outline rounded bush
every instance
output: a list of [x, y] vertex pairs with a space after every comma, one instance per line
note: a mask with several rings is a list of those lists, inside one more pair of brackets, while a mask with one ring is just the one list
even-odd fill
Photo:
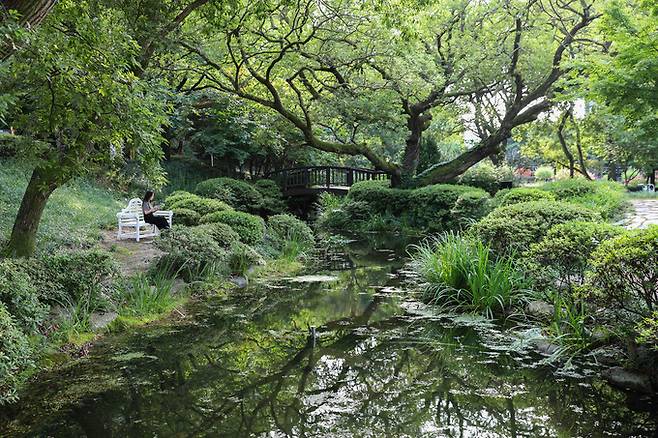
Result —
[[[252, 212], [258, 212], [263, 204], [263, 197], [259, 191], [252, 185], [244, 181], [227, 178], [214, 178], [202, 182], [198, 184], [195, 190], [198, 195], [224, 200], [238, 210]], [[227, 193], [230, 193], [232, 200], [226, 200]]]
[[623, 211], [627, 203], [624, 197], [625, 190], [623, 185], [618, 183], [605, 181], [590, 181], [581, 178], [554, 182], [544, 185], [542, 188], [547, 191], [554, 194], [557, 199], [581, 205], [599, 212], [604, 219], [612, 219], [620, 215]]
[[183, 199], [192, 198], [196, 197], [196, 195], [186, 191], [178, 190], [173, 192], [165, 198], [165, 204], [168, 208], [176, 202]]
[[223, 223], [216, 222], [214, 223], [208, 223], [200, 225], [196, 228], [200, 232], [205, 233], [211, 237], [220, 247], [227, 249], [240, 240], [240, 236], [228, 225]]
[[283, 250], [289, 243], [293, 242], [303, 249], [310, 249], [314, 244], [314, 236], [312, 230], [307, 224], [295, 217], [289, 214], [280, 214], [269, 217], [267, 224], [267, 238], [275, 249], [279, 250]]
[[263, 200], [261, 208], [264, 214], [269, 216], [270, 215], [285, 213], [287, 209], [287, 205], [284, 199], [280, 188], [275, 181], [267, 179], [262, 179], [255, 182], [254, 187], [259, 191], [262, 196]]
[[558, 200], [566, 200], [592, 194], [595, 192], [596, 188], [595, 183], [584, 179], [569, 179], [557, 181], [545, 184], [542, 189], [553, 193]]
[[31, 357], [32, 352], [28, 338], [17, 326], [4, 304], [0, 302], [0, 406], [16, 400], [16, 391], [19, 380], [20, 373], [25, 369], [32, 364]]
[[652, 226], [647, 229], [629, 231], [614, 238], [604, 242], [595, 250], [591, 257], [591, 270], [587, 276], [587, 283], [601, 306], [614, 312], [620, 318], [629, 324], [634, 324], [638, 323], [638, 317], [649, 317], [653, 311], [658, 310], [658, 264], [655, 260], [658, 253], [658, 226]]
[[600, 215], [586, 208], [568, 203], [553, 201], [530, 201], [497, 208], [473, 226], [471, 230], [473, 234], [489, 243], [494, 250], [501, 253], [508, 251], [521, 253], [527, 251], [532, 243], [537, 243], [545, 236], [549, 229], [555, 225], [571, 221], [582, 221], [595, 222], [600, 221]]
[[590, 256], [602, 242], [620, 235], [624, 232], [624, 228], [604, 223], [571, 221], [553, 226], [539, 243], [532, 244], [527, 256], [528, 265], [533, 276], [542, 287], [547, 288], [554, 286], [572, 288], [583, 283]]
[[228, 262], [231, 273], [240, 275], [244, 275], [250, 267], [265, 264], [264, 258], [252, 247], [242, 242], [237, 242], [232, 245], [229, 255], [229, 262]]
[[2, 303], [13, 317], [17, 325], [21, 327], [26, 333], [34, 333], [45, 318], [47, 312], [47, 308], [39, 299], [39, 292], [22, 266], [12, 260], [0, 260], [0, 303]]
[[541, 166], [536, 169], [536, 170], [534, 174], [535, 178], [539, 180], [546, 181], [551, 179], [554, 175], [554, 168], [550, 166]]
[[221, 211], [233, 210], [229, 205], [216, 199], [203, 198], [198, 196], [194, 196], [180, 199], [168, 207], [171, 209], [184, 209], [193, 210], [201, 216]]
[[497, 168], [493, 164], [486, 162], [482, 162], [477, 165], [470, 167], [459, 179], [459, 183], [461, 184], [479, 188], [484, 190], [491, 194], [496, 193], [499, 188], [499, 184], [502, 180]]
[[184, 208], [173, 208], [172, 210], [175, 223], [176, 223], [188, 226], [193, 226], [198, 225], [200, 218], [200, 214], [193, 210]]
[[177, 273], [187, 280], [197, 277], [206, 267], [225, 262], [227, 253], [224, 249], [220, 247], [210, 234], [198, 227], [188, 227], [175, 225], [159, 239], [155, 241], [158, 248], [167, 253], [158, 260], [158, 267], [172, 273]]
[[263, 219], [257, 216], [248, 213], [236, 211], [223, 211], [203, 216], [200, 223], [223, 223], [228, 225], [239, 235], [242, 242], [250, 245], [257, 243], [263, 240], [265, 229], [265, 224]]
[[523, 187], [521, 188], [516, 188], [499, 192], [495, 197], [496, 206], [505, 206], [525, 202], [546, 200], [553, 201], [557, 198], [551, 193], [540, 189]]

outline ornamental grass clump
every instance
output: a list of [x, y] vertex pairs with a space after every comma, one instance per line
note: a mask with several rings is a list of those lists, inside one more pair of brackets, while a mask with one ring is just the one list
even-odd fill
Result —
[[508, 257], [493, 258], [489, 246], [477, 240], [450, 232], [416, 246], [412, 249], [412, 267], [424, 284], [426, 301], [454, 310], [480, 313], [490, 318], [506, 313], [515, 305], [525, 300], [526, 293], [523, 275], [518, 271], [512, 258]]

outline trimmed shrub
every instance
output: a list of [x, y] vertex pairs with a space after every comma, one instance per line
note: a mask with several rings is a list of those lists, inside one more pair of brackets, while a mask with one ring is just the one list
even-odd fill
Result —
[[496, 206], [505, 206], [525, 202], [547, 200], [552, 201], [556, 200], [555, 195], [544, 190], [533, 188], [522, 187], [498, 192], [494, 199]]
[[272, 215], [285, 213], [287, 210], [287, 206], [280, 188], [275, 181], [268, 179], [262, 179], [255, 182], [254, 187], [259, 191], [262, 196], [263, 200], [261, 208], [263, 213], [268, 216]]
[[314, 244], [314, 236], [312, 231], [308, 225], [294, 216], [287, 214], [280, 214], [269, 217], [267, 224], [267, 239], [276, 250], [285, 252], [287, 245], [294, 245], [302, 251], [312, 248]]
[[177, 273], [187, 280], [195, 279], [202, 275], [203, 271], [209, 268], [211, 269], [226, 261], [227, 253], [213, 238], [206, 230], [199, 227], [187, 227], [175, 225], [159, 239], [155, 241], [158, 248], [166, 252], [158, 261], [157, 268], [170, 273]]
[[239, 235], [242, 242], [250, 245], [262, 241], [265, 230], [265, 224], [263, 219], [257, 216], [248, 213], [236, 211], [223, 211], [201, 217], [201, 223], [223, 223], [228, 225]]
[[233, 209], [229, 205], [219, 200], [215, 199], [203, 198], [195, 195], [193, 196], [184, 198], [178, 200], [167, 207], [171, 209], [186, 209], [193, 210], [201, 216], [221, 211], [228, 211]]
[[39, 259], [30, 259], [28, 274], [38, 290], [48, 294], [42, 297], [44, 301], [65, 303], [70, 302], [77, 303], [84, 301], [91, 306], [102, 304], [111, 293], [113, 288], [112, 281], [119, 276], [118, 268], [110, 253], [96, 249], [90, 250], [80, 250], [73, 252], [63, 252], [44, 256]]
[[174, 221], [177, 223], [188, 226], [193, 226], [198, 225], [201, 216], [196, 211], [184, 208], [174, 208], [172, 210], [174, 217]]
[[265, 264], [265, 260], [257, 251], [247, 244], [241, 242], [237, 242], [232, 245], [228, 260], [229, 268], [232, 274], [243, 275], [247, 272], [250, 267]]
[[178, 190], [173, 192], [165, 198], [165, 204], [169, 209], [175, 203], [180, 200], [191, 198], [196, 198], [197, 195], [186, 191]]
[[[198, 184], [195, 191], [199, 195], [223, 200], [231, 205], [238, 210], [257, 213], [260, 209], [263, 203], [263, 197], [259, 191], [253, 186], [247, 182], [228, 178], [214, 178], [202, 182]], [[230, 193], [232, 200], [226, 199], [227, 193]]]
[[0, 406], [17, 400], [16, 392], [20, 379], [20, 373], [32, 364], [30, 359], [32, 352], [27, 336], [18, 328], [4, 304], [0, 301]]
[[38, 327], [44, 319], [47, 312], [47, 308], [39, 299], [39, 293], [30, 278], [25, 271], [25, 267], [21, 266], [14, 260], [5, 259], [0, 261], [0, 301], [12, 316], [17, 325], [21, 327], [28, 334], [36, 332]]
[[228, 225], [223, 223], [216, 222], [214, 223], [208, 223], [200, 225], [194, 229], [207, 234], [222, 248], [227, 249], [240, 240], [240, 236]]
[[[397, 189], [388, 187], [388, 181], [366, 181], [355, 184], [350, 190], [343, 206], [348, 216], [360, 220], [362, 215], [364, 220], [371, 216], [393, 216], [412, 227], [436, 231], [466, 226], [478, 219], [486, 214], [490, 197], [484, 190], [461, 185], [438, 184], [415, 189]], [[350, 202], [356, 203], [350, 206]]]
[[535, 178], [542, 181], [547, 181], [554, 177], [555, 172], [554, 168], [550, 166], [540, 166], [535, 170], [534, 174]]
[[544, 238], [538, 243], [532, 244], [527, 256], [528, 267], [532, 277], [536, 279], [538, 284], [545, 288], [549, 288], [554, 286], [565, 287], [571, 290], [584, 282], [585, 273], [589, 266], [588, 261], [591, 255], [600, 243], [624, 233], [623, 228], [604, 223], [572, 221], [556, 225], [550, 229]]
[[618, 183], [605, 181], [591, 181], [584, 179], [569, 179], [571, 180], [558, 181], [546, 184], [541, 188], [547, 191], [554, 194], [557, 199], [572, 203], [581, 205], [596, 211], [605, 219], [612, 219], [620, 215], [626, 207], [625, 192], [624, 186]]
[[497, 208], [472, 227], [471, 233], [489, 243], [494, 251], [501, 253], [510, 251], [520, 253], [527, 251], [532, 243], [537, 243], [545, 236], [549, 229], [555, 225], [571, 221], [582, 221], [595, 222], [599, 220], [600, 216], [590, 210], [580, 206], [562, 202], [552, 201], [530, 201]]
[[481, 162], [478, 164], [471, 167], [463, 174], [459, 178], [459, 184], [461, 184], [482, 189], [492, 195], [498, 191], [500, 183], [502, 180], [501, 173], [491, 162]]
[[629, 231], [615, 238], [602, 243], [593, 253], [591, 259], [591, 270], [587, 276], [587, 283], [596, 301], [603, 307], [614, 313], [625, 323], [633, 326], [638, 323], [638, 318], [648, 318], [653, 312], [658, 310], [658, 264], [655, 259], [658, 252], [658, 226], [653, 226], [647, 229]]

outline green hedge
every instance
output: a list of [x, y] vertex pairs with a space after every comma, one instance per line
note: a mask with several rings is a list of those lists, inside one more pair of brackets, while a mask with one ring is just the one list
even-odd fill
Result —
[[494, 198], [495, 206], [505, 206], [525, 202], [546, 200], [553, 201], [557, 199], [554, 194], [550, 192], [536, 188], [521, 187], [512, 189], [499, 191]]
[[218, 266], [227, 260], [227, 251], [220, 246], [207, 231], [198, 227], [189, 227], [174, 225], [167, 233], [155, 241], [157, 247], [167, 253], [158, 260], [157, 267], [161, 270], [177, 274], [187, 280], [192, 280], [202, 276], [203, 270], [209, 267]]
[[554, 195], [558, 201], [559, 200], [581, 205], [596, 211], [605, 219], [609, 220], [617, 218], [622, 214], [627, 205], [625, 198], [625, 189], [623, 185], [618, 183], [605, 181], [591, 181], [580, 178], [578, 179], [569, 179], [548, 183], [540, 188]]
[[248, 213], [236, 211], [223, 211], [201, 217], [201, 223], [223, 223], [228, 225], [239, 235], [242, 242], [250, 245], [255, 244], [263, 240], [265, 229], [265, 224], [263, 219], [257, 216]]
[[203, 198], [196, 195], [192, 195], [174, 201], [171, 205], [167, 205], [167, 208], [172, 210], [177, 209], [183, 209], [195, 211], [197, 213], [201, 216], [216, 212], [232, 210], [232, 208], [226, 203], [216, 199]]
[[267, 239], [276, 250], [283, 251], [287, 245], [294, 244], [299, 246], [302, 250], [306, 250], [314, 246], [314, 236], [312, 231], [308, 225], [294, 216], [287, 214], [280, 214], [269, 217], [267, 224]]
[[40, 300], [39, 292], [32, 280], [25, 270], [25, 266], [16, 261], [9, 259], [0, 260], [0, 301], [12, 316], [17, 325], [28, 334], [36, 332], [38, 327], [43, 321], [47, 312], [47, 308]]
[[257, 189], [246, 181], [237, 180], [229, 178], [214, 178], [202, 182], [197, 185], [195, 192], [199, 195], [211, 198], [219, 199], [229, 204], [238, 210], [254, 213], [258, 213], [263, 203], [263, 197]]
[[240, 240], [240, 236], [228, 225], [223, 223], [216, 222], [214, 223], [206, 223], [194, 228], [200, 232], [207, 233], [221, 248], [230, 249], [234, 244]]
[[438, 184], [415, 189], [404, 189], [390, 188], [387, 181], [367, 181], [354, 184], [348, 193], [346, 202], [352, 212], [351, 216], [358, 220], [362, 217], [370, 217], [378, 215], [390, 215], [400, 219], [404, 223], [412, 227], [432, 231], [436, 231], [465, 226], [485, 215], [488, 209], [490, 197], [484, 190], [460, 185]]
[[193, 226], [198, 225], [201, 216], [196, 211], [184, 208], [172, 208], [173, 215], [173, 219], [175, 223], [184, 225], [189, 226]]
[[476, 236], [489, 243], [494, 250], [500, 253], [511, 251], [522, 253], [528, 250], [531, 244], [539, 242], [545, 236], [549, 229], [555, 225], [571, 221], [581, 221], [596, 222], [600, 220], [600, 215], [584, 207], [564, 202], [550, 201], [530, 201], [497, 208], [473, 226], [471, 232]]
[[263, 214], [267, 216], [285, 213], [287, 210], [287, 205], [283, 197], [282, 191], [275, 181], [267, 179], [262, 179], [254, 182], [254, 187], [259, 191], [263, 198], [263, 202], [261, 207]]

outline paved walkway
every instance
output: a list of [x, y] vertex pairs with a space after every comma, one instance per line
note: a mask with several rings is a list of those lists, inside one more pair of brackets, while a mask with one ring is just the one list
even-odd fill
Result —
[[626, 228], [632, 229], [641, 228], [647, 228], [648, 226], [653, 224], [658, 225], [658, 199], [643, 199], [639, 200], [632, 200], [631, 202], [634, 212], [630, 213], [626, 221]]

